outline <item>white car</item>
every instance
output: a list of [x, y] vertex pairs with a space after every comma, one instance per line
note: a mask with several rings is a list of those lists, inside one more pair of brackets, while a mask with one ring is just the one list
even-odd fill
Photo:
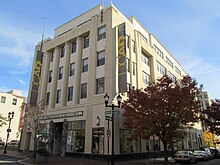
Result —
[[205, 151], [199, 150], [195, 150], [193, 153], [195, 157], [199, 160], [208, 160], [209, 159], [207, 153]]
[[174, 160], [177, 162], [181, 162], [180, 163], [182, 162], [187, 163], [191, 163], [189, 164], [193, 163], [197, 163], [197, 160], [192, 151], [177, 151], [174, 156]]

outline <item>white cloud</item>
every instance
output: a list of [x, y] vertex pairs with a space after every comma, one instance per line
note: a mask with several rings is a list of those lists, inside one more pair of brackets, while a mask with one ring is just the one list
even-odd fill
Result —
[[21, 84], [26, 85], [26, 82], [20, 79], [17, 79]]

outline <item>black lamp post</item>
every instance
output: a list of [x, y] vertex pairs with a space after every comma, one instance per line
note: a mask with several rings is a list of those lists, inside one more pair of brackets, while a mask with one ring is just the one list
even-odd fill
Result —
[[12, 120], [14, 116], [14, 112], [13, 111], [8, 113], [9, 126], [7, 130], [7, 135], [6, 142], [4, 150], [4, 152], [2, 153], [7, 154], [7, 150], [5, 149], [7, 149], [7, 145], [9, 136], [9, 134], [11, 131], [10, 127], [11, 123], [11, 119]]
[[112, 150], [111, 161], [111, 165], [112, 165], [116, 164], [114, 162], [114, 116], [115, 110], [114, 112], [114, 107], [116, 107], [120, 108], [122, 98], [119, 93], [118, 97], [117, 95], [118, 106], [117, 106], [113, 104], [112, 105], [108, 105], [109, 97], [106, 92], [106, 95], [104, 97], [105, 103], [105, 107], [111, 107], [112, 109], [112, 121], [111, 119], [112, 123]]

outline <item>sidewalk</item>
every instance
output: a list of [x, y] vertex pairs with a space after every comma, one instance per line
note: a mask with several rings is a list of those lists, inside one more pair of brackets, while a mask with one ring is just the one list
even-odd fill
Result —
[[[95, 160], [83, 158], [69, 157], [54, 156], [50, 156], [47, 164], [42, 164], [40, 165], [45, 165], [49, 164], [54, 165], [107, 165], [107, 161], [99, 160]], [[149, 159], [135, 160], [123, 161], [119, 162], [115, 162], [115, 165], [154, 165], [152, 164], [158, 165], [171, 164], [175, 164], [175, 162], [173, 159], [169, 158], [169, 162], [167, 163], [166, 164], [163, 160], [163, 158], [158, 158], [154, 159]], [[7, 155], [19, 158], [21, 158], [22, 159], [17, 162], [24, 165], [38, 165], [31, 157], [33, 153], [25, 152], [12, 151], [8, 151]], [[1, 151], [0, 150], [0, 155], [3, 155]], [[110, 161], [109, 165], [112, 163]], [[38, 160], [36, 157], [36, 161]]]

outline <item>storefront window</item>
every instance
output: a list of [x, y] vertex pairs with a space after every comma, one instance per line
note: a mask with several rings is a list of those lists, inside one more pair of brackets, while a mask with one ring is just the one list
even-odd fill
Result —
[[92, 130], [92, 153], [100, 154], [104, 154], [104, 128], [96, 128]]
[[68, 130], [67, 137], [66, 152], [84, 152], [85, 142], [85, 121], [83, 120], [84, 121], [80, 121], [68, 122]]
[[138, 141], [131, 137], [133, 136], [131, 136], [133, 131], [134, 130], [122, 129], [120, 131], [120, 153], [127, 153], [138, 152], [137, 149]]

